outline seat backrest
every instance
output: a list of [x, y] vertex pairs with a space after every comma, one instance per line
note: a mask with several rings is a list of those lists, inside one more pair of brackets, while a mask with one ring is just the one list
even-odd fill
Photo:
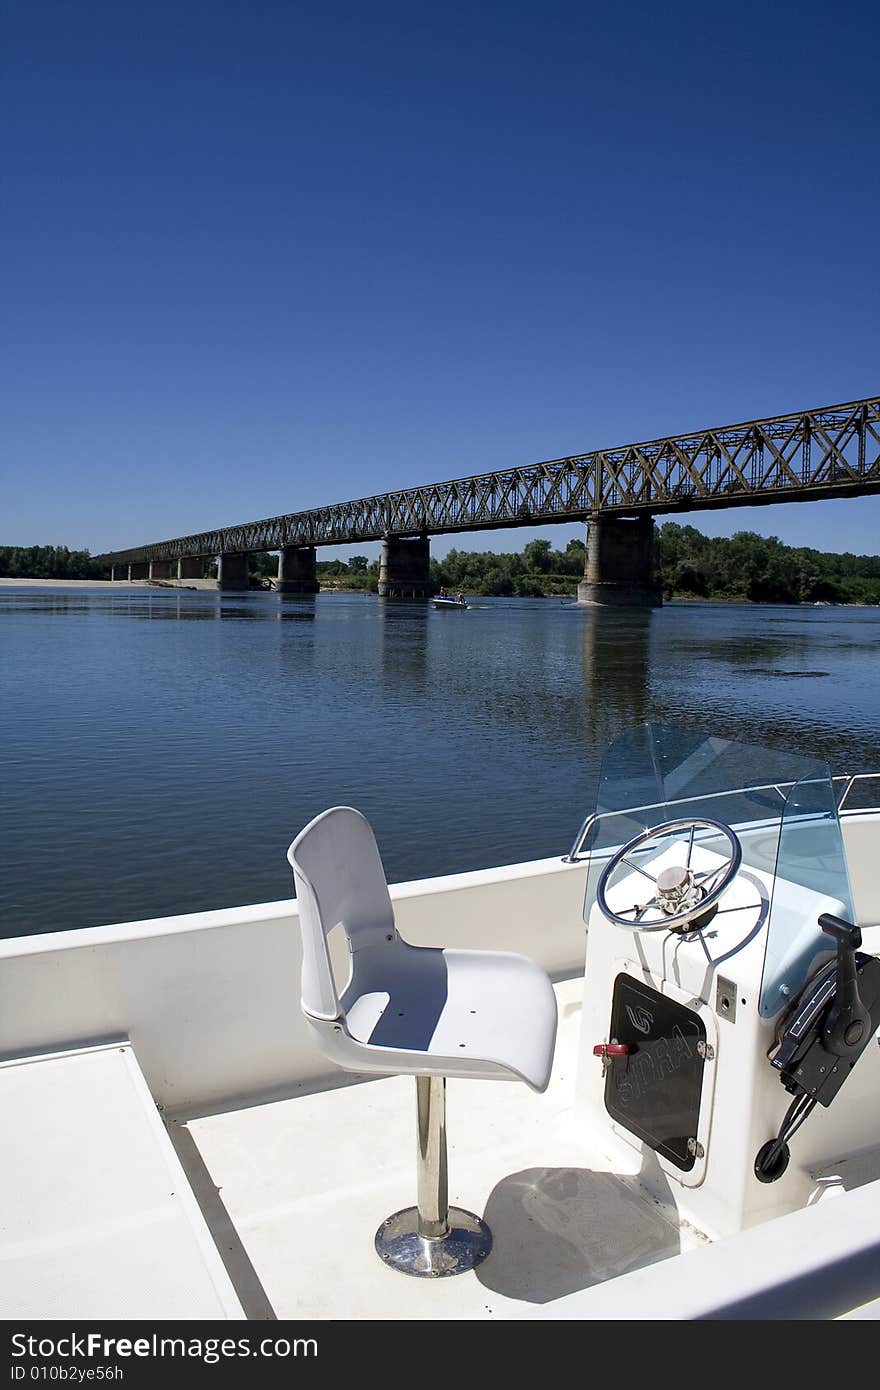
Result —
[[338, 1019], [342, 1013], [332, 971], [326, 936], [338, 925], [343, 925], [351, 953], [395, 935], [393, 909], [377, 844], [370, 824], [360, 812], [350, 807], [335, 807], [320, 814], [301, 831], [288, 850], [288, 859], [293, 871], [303, 945], [302, 1002], [305, 1012], [319, 1019]]

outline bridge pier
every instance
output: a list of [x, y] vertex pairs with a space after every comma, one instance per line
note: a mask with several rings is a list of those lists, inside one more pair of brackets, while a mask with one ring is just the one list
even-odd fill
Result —
[[435, 590], [430, 575], [430, 548], [427, 534], [416, 538], [406, 539], [390, 536], [382, 541], [378, 587], [378, 596], [389, 598], [430, 598]]
[[218, 588], [222, 591], [240, 591], [249, 589], [249, 569], [247, 552], [237, 554], [221, 554], [219, 558], [218, 573]]
[[278, 592], [288, 594], [316, 594], [319, 590], [316, 569], [316, 552], [314, 546], [302, 546], [290, 545], [282, 547], [280, 552], [276, 588]]
[[172, 562], [169, 560], [153, 560], [149, 562], [149, 572], [148, 577], [151, 579], [170, 579], [172, 575]]
[[129, 572], [128, 576], [129, 580], [140, 580], [148, 578], [149, 570], [149, 564], [146, 562], [134, 562], [129, 565]]
[[204, 577], [204, 559], [200, 556], [193, 557], [182, 557], [178, 560], [177, 571], [177, 578], [180, 580], [193, 578], [200, 579]]
[[129, 568], [128, 564], [115, 564], [111, 566], [111, 580], [115, 581], [120, 580], [127, 580], [129, 576]]
[[578, 603], [591, 605], [652, 607], [662, 605], [662, 594], [654, 573], [654, 524], [651, 516], [628, 518], [593, 516], [588, 523], [587, 552], [584, 577], [578, 586]]

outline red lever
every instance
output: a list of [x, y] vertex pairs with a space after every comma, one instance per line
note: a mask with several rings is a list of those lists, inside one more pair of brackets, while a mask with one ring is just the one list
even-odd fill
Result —
[[627, 1044], [615, 1042], [597, 1044], [593, 1048], [593, 1055], [598, 1057], [619, 1056], [624, 1056], [629, 1054], [631, 1049]]

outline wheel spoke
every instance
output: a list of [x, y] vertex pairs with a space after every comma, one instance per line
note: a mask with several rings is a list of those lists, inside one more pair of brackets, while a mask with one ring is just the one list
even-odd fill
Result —
[[712, 869], [702, 871], [694, 874], [694, 882], [697, 884], [702, 884], [718, 875], [726, 865], [721, 868], [716, 867]]
[[719, 868], [709, 871], [704, 872], [703, 874], [694, 876], [694, 882], [703, 887], [706, 892], [710, 892], [713, 890], [708, 886], [711, 881], [716, 879], [728, 869], [729, 864], [724, 864]]
[[688, 848], [685, 867], [689, 869], [691, 860], [691, 856], [694, 842], [695, 826], [692, 822], [690, 829]]
[[640, 873], [650, 881], [656, 887], [656, 882], [655, 878], [625, 856], [621, 860], [622, 863], [626, 863], [629, 867]]
[[640, 920], [648, 909], [652, 907], [659, 907], [659, 902], [655, 897], [646, 904], [638, 909], [635, 920]]
[[655, 897], [650, 899], [644, 905], [636, 904], [616, 911], [616, 915], [621, 917], [629, 915], [631, 913], [635, 914], [634, 921], [641, 920], [642, 916], [651, 908], [655, 908], [659, 907], [659, 900]]

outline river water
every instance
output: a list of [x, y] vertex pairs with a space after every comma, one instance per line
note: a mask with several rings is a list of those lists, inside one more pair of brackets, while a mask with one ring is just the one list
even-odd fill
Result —
[[478, 600], [465, 612], [441, 612], [422, 604], [390, 604], [362, 595], [323, 594], [313, 599], [281, 599], [276, 595], [0, 588], [0, 865], [0, 936], [47, 931], [288, 898], [293, 887], [285, 856], [289, 842], [313, 815], [334, 804], [355, 805], [372, 820], [390, 881], [565, 854], [592, 801], [602, 752], [619, 730], [650, 718], [825, 757], [835, 772], [879, 771], [880, 609], [676, 604], [652, 612], [581, 609], [555, 600]]

